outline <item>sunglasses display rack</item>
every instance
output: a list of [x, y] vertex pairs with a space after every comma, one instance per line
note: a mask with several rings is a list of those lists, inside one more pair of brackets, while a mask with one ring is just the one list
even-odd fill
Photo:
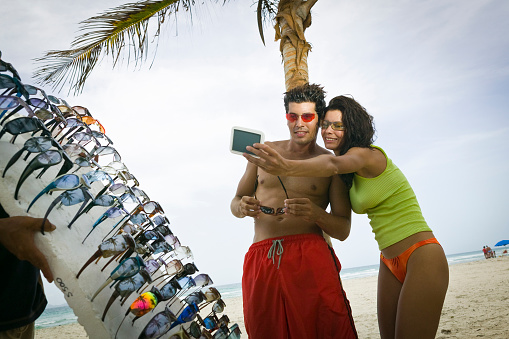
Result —
[[[104, 127], [82, 106], [70, 107], [64, 100], [48, 95], [32, 86], [25, 87], [19, 80], [8, 82], [9, 72], [3, 71], [0, 81], [0, 143], [0, 203], [10, 216], [47, 217], [56, 227], [55, 231], [36, 234], [35, 243], [47, 258], [57, 286], [62, 292], [90, 338], [240, 338], [240, 331], [235, 323], [230, 325], [223, 300], [207, 274], [198, 270], [199, 264], [194, 264], [191, 248], [180, 243], [160, 205], [149, 198], [113, 147], [113, 142], [106, 136]], [[28, 106], [17, 104], [22, 99]]]

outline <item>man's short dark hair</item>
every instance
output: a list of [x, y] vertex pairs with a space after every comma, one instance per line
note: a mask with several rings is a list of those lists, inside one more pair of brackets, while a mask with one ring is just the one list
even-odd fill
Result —
[[325, 101], [325, 95], [326, 93], [323, 89], [323, 87], [317, 84], [306, 84], [301, 86], [296, 87], [288, 91], [284, 95], [284, 102], [286, 113], [288, 113], [289, 109], [289, 103], [292, 102], [297, 103], [310, 102], [315, 103], [315, 109], [317, 113], [320, 120], [322, 119], [325, 113], [326, 102]]

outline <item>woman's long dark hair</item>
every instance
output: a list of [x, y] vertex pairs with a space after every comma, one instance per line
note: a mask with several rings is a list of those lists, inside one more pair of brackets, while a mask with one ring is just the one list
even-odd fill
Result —
[[[329, 105], [326, 107], [325, 112], [332, 110], [340, 110], [342, 114], [342, 122], [345, 127], [344, 135], [339, 146], [339, 155], [344, 155], [351, 147], [365, 147], [370, 148], [374, 141], [375, 133], [373, 118], [366, 110], [365, 108], [352, 98], [345, 96], [338, 96], [330, 100]], [[351, 188], [353, 180], [353, 173], [341, 174], [340, 177], [349, 189]]]

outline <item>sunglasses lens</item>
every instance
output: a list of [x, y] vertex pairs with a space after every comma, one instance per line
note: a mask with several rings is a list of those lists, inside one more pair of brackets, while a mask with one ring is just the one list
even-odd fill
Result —
[[274, 209], [270, 207], [262, 206], [260, 206], [260, 210], [265, 214], [272, 214], [274, 213]]
[[80, 142], [85, 141], [90, 141], [92, 139], [91, 135], [90, 135], [85, 132], [78, 132], [73, 135], [73, 139], [74, 139]]
[[344, 130], [344, 125], [340, 122], [335, 122], [330, 125], [332, 125], [332, 129], [334, 130], [341, 131], [339, 130]]
[[115, 195], [120, 195], [126, 192], [126, 187], [124, 184], [120, 183], [112, 185], [110, 188], [109, 187], [111, 193]]
[[214, 318], [209, 317], [207, 317], [204, 319], [203, 320], [205, 327], [206, 328], [210, 330], [215, 329], [217, 327], [217, 323]]
[[225, 305], [223, 301], [221, 300], [219, 300], [213, 305], [212, 310], [216, 313], [222, 313], [224, 309]]
[[276, 215], [281, 215], [285, 214], [285, 208], [278, 208], [276, 211]]
[[13, 97], [0, 97], [0, 108], [3, 109], [11, 109], [17, 107], [19, 104], [18, 99]]
[[122, 210], [120, 208], [114, 207], [116, 208], [110, 208], [106, 213], [109, 219], [110, 218], [115, 218], [121, 215], [122, 215]]
[[52, 143], [50, 139], [46, 137], [35, 137], [26, 141], [25, 144], [26, 149], [30, 152], [33, 153], [43, 152], [47, 150], [51, 147]]
[[39, 119], [43, 120], [47, 120], [53, 118], [53, 114], [49, 111], [47, 109], [41, 108], [35, 112], [35, 114]]
[[307, 113], [302, 115], [302, 120], [305, 122], [310, 122], [315, 118], [315, 114]]
[[189, 331], [192, 337], [196, 338], [200, 338], [201, 333], [199, 325], [195, 322], [193, 321], [190, 326], [189, 329]]
[[70, 191], [65, 191], [62, 195], [62, 201], [61, 199], [62, 204], [66, 206], [71, 206], [82, 202], [86, 199], [82, 190], [78, 188]]
[[58, 189], [72, 189], [78, 187], [80, 183], [79, 177], [78, 176], [73, 174], [68, 174], [70, 175], [65, 175], [55, 180], [55, 184]]
[[291, 113], [287, 113], [286, 115], [286, 119], [291, 122], [295, 122], [298, 118], [297, 114]]
[[108, 195], [102, 195], [94, 200], [94, 204], [98, 206], [109, 206], [113, 205], [116, 200], [116, 198], [112, 196]]
[[82, 157], [78, 157], [75, 161], [76, 164], [81, 167], [90, 167], [91, 165], [87, 158]]
[[51, 165], [58, 164], [62, 159], [62, 155], [57, 151], [47, 151], [45, 152], [40, 154], [33, 160], [37, 159], [38, 162], [44, 165]]
[[[139, 213], [141, 214], [133, 215], [129, 220], [130, 222], [136, 225], [140, 225], [147, 221], [147, 217], [143, 214]], [[150, 231], [151, 235], [151, 238], [148, 240], [154, 239], [158, 238], [157, 237], [155, 233]], [[146, 233], [148, 233], [147, 231]]]
[[46, 102], [40, 99], [36, 98], [32, 98], [28, 100], [28, 103], [33, 106], [38, 108], [42, 108], [46, 109], [48, 106]]
[[138, 317], [144, 315], [154, 308], [157, 304], [157, 299], [154, 294], [150, 292], [146, 292], [141, 295], [131, 304], [130, 309], [131, 313]]
[[18, 134], [35, 131], [36, 130], [40, 127], [35, 119], [23, 117], [24, 118], [19, 118], [11, 121], [5, 125], [6, 130], [13, 135]]
[[157, 206], [155, 202], [150, 202], [143, 205], [143, 207], [145, 212], [151, 214], [154, 212]]
[[48, 95], [48, 99], [53, 103], [55, 104], [59, 104], [60, 102], [60, 100], [54, 96], [52, 95]]
[[162, 289], [160, 289], [160, 292], [163, 297], [164, 300], [167, 300], [171, 298], [176, 294], [176, 290], [175, 287], [173, 287], [171, 283], [166, 283], [168, 284], [164, 285]]

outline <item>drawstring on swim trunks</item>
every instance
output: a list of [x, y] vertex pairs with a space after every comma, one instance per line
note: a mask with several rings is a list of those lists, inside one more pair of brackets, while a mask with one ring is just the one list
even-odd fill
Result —
[[282, 254], [283, 254], [283, 250], [282, 241], [285, 239], [281, 239], [279, 240], [273, 240], [273, 243], [268, 252], [268, 259], [271, 259], [271, 257], [274, 265], [275, 263], [275, 261], [274, 260], [276, 255], [279, 255], [279, 260], [277, 268], [278, 270], [280, 265]]

